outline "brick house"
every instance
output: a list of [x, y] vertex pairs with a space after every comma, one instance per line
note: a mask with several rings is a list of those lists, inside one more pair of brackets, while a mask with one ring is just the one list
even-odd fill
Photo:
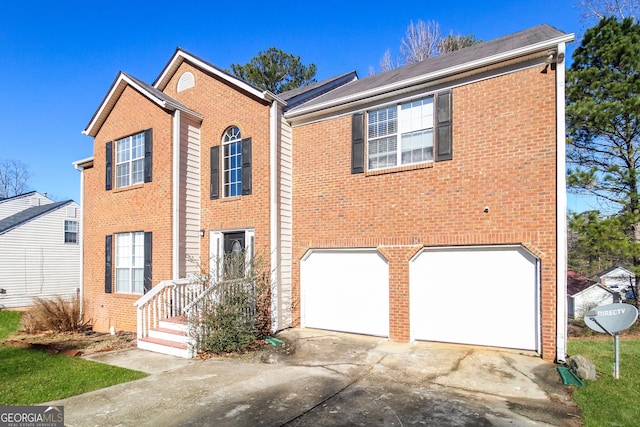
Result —
[[94, 139], [94, 157], [75, 164], [82, 172], [84, 226], [84, 304], [96, 330], [121, 329], [142, 331], [135, 309], [169, 284], [210, 266], [207, 262], [239, 248], [267, 255], [271, 280], [271, 328], [308, 327], [382, 336], [394, 341], [429, 340], [534, 350], [548, 360], [564, 360], [566, 328], [564, 133], [564, 47], [574, 36], [543, 25], [418, 63], [361, 79], [351, 72], [279, 95], [257, 89], [217, 67], [179, 48], [151, 86], [121, 72], [84, 131]]

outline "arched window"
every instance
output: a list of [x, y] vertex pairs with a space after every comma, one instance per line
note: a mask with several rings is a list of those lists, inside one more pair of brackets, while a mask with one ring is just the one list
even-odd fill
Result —
[[224, 197], [240, 196], [242, 193], [242, 141], [240, 129], [235, 126], [231, 126], [224, 132], [222, 140], [223, 150], [223, 177]]

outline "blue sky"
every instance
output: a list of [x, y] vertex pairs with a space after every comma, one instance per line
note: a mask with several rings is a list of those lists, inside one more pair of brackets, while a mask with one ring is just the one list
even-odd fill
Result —
[[[316, 63], [318, 80], [355, 69], [362, 78], [368, 76], [372, 66], [376, 68], [386, 48], [396, 53], [410, 20], [436, 20], [443, 30], [463, 34], [473, 33], [480, 39], [487, 40], [545, 23], [569, 33], [576, 33], [577, 39], [568, 49], [571, 55], [585, 29], [576, 0], [542, 2], [529, 0], [479, 2], [462, 0], [447, 2], [397, 0], [391, 3], [329, 1], [311, 3], [307, 7], [296, 1], [289, 7], [286, 2], [228, 2], [223, 7], [213, 2], [187, 1], [112, 1], [106, 2], [37, 0], [30, 2], [0, 2], [0, 158], [18, 160], [28, 165], [33, 175], [31, 189], [47, 193], [56, 200], [72, 199], [79, 201], [79, 174], [72, 166], [73, 161], [92, 156], [92, 138], [81, 134], [120, 70], [149, 83], [153, 82], [178, 46], [222, 68], [229, 69], [231, 63], [245, 64], [260, 51], [273, 46], [301, 57], [303, 64]], [[569, 209], [580, 211], [588, 207], [580, 198], [569, 196]]]

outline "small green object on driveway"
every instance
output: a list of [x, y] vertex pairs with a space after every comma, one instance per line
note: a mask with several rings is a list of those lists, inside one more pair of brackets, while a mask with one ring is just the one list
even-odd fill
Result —
[[266, 337], [265, 340], [271, 344], [271, 345], [276, 347], [281, 345], [284, 344], [284, 341], [278, 339], [273, 337]]

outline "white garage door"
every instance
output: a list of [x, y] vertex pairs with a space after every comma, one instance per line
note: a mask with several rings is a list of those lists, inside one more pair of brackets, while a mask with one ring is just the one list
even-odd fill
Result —
[[533, 350], [537, 350], [539, 329], [538, 278], [537, 258], [521, 246], [503, 247], [443, 248], [424, 249], [413, 258], [410, 265], [410, 301], [412, 337], [417, 340], [425, 340]]
[[389, 283], [388, 262], [374, 249], [363, 249], [361, 250], [310, 250], [301, 261], [301, 304], [302, 326], [307, 327], [388, 337], [389, 329]]

